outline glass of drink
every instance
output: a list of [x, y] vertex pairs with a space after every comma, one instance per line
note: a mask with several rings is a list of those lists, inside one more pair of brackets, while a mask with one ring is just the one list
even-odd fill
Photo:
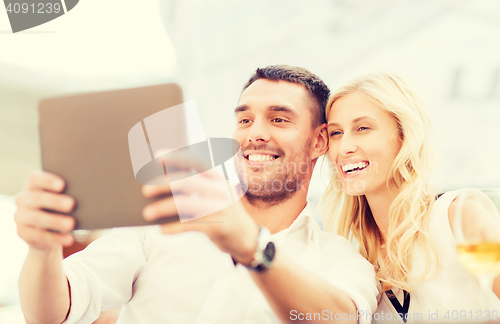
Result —
[[468, 190], [460, 193], [456, 200], [455, 211], [451, 222], [452, 230], [457, 242], [458, 257], [463, 266], [477, 278], [483, 289], [492, 289], [492, 285], [496, 276], [500, 275], [500, 222], [499, 209], [494, 202], [497, 198], [500, 204], [500, 190], [488, 190], [484, 192], [491, 198], [486, 197], [480, 190]]

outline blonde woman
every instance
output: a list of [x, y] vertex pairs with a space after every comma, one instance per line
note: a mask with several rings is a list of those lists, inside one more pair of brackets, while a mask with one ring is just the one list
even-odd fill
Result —
[[[324, 197], [324, 230], [339, 234], [356, 242], [360, 252], [375, 268], [380, 286], [380, 296], [377, 313], [370, 315], [376, 322], [407, 323], [455, 321], [466, 312], [465, 322], [486, 322], [495, 316], [491, 312], [500, 311], [500, 277], [495, 280], [494, 292], [482, 292], [476, 279], [461, 266], [457, 258], [456, 247], [450, 224], [453, 218], [457, 192], [448, 192], [438, 198], [438, 193], [429, 182], [429, 177], [437, 160], [430, 139], [430, 121], [421, 99], [401, 78], [389, 73], [381, 73], [356, 79], [341, 88], [330, 97], [326, 110], [329, 139], [328, 157], [333, 168], [333, 176]], [[467, 219], [472, 223], [478, 207], [471, 204]], [[469, 190], [484, 198], [480, 191]]]

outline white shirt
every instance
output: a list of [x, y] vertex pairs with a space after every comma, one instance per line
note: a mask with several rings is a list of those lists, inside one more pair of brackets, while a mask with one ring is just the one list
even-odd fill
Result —
[[[279, 323], [278, 319], [249, 275], [248, 270], [240, 265], [235, 267], [229, 255], [219, 250], [204, 233], [192, 232], [170, 235], [162, 235], [158, 226], [115, 229], [109, 234], [95, 241], [83, 251], [64, 259], [64, 268], [71, 287], [71, 309], [66, 323], [92, 323], [99, 315], [100, 311], [124, 304], [118, 324], [187, 323]], [[289, 228], [273, 235], [273, 239], [277, 247], [277, 253], [284, 253], [301, 266], [319, 275], [331, 284], [347, 293], [359, 310], [372, 313], [376, 307], [377, 289], [372, 265], [359, 255], [350, 242], [340, 236], [322, 232], [307, 206]]]
[[[449, 224], [448, 211], [450, 204], [458, 196], [459, 191], [452, 191], [446, 193], [437, 200], [433, 208], [430, 224], [430, 235], [436, 245], [442, 265], [436, 276], [419, 284], [417, 288], [410, 294], [410, 301], [407, 324], [416, 323], [433, 323], [456, 322], [461, 320], [465, 323], [480, 322], [488, 322], [487, 315], [491, 320], [493, 310], [500, 316], [500, 301], [492, 291], [483, 292], [476, 278], [461, 265], [458, 259], [455, 240]], [[377, 309], [377, 313], [373, 315], [375, 323], [404, 323], [392, 305], [388, 297], [384, 294]], [[414, 277], [422, 273], [425, 265], [423, 255], [416, 249], [413, 254], [414, 258], [412, 273]], [[483, 193], [476, 189], [461, 189], [467, 190], [488, 199]], [[403, 305], [403, 295], [402, 291], [395, 292], [401, 305]]]

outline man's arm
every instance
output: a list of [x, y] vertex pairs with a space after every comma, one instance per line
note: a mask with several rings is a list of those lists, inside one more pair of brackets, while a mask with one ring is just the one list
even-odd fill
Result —
[[[345, 323], [357, 323], [353, 316], [349, 319], [349, 314], [356, 314], [357, 310], [353, 301], [342, 291], [336, 288], [318, 276], [311, 273], [300, 267], [294, 266], [294, 262], [280, 253], [276, 253], [276, 258], [271, 268], [261, 273], [250, 271], [252, 278], [264, 295], [277, 316], [284, 322], [290, 322], [292, 319], [292, 315], [311, 313], [311, 314], [318, 313], [322, 315], [322, 321], [329, 322], [336, 322], [335, 315], [331, 316], [330, 311], [334, 314], [340, 314], [340, 319], [345, 313]], [[323, 316], [324, 310], [328, 311], [328, 316]]]
[[[224, 190], [228, 190], [224, 180], [217, 182], [204, 183], [203, 179], [199, 178], [190, 185], [188, 180], [183, 187], [178, 189], [180, 193], [176, 195], [175, 202], [173, 197], [164, 198], [149, 205], [143, 210], [143, 217], [149, 221], [177, 215], [177, 208], [192, 216], [194, 220], [182, 223], [174, 222], [161, 225], [162, 233], [171, 234], [189, 231], [197, 231], [204, 232], [223, 252], [227, 252], [237, 261], [243, 264], [249, 264], [256, 249], [259, 227], [238, 201], [226, 208], [197, 220], [198, 216], [203, 216], [203, 207], [214, 210], [213, 206], [221, 205], [217, 197], [223, 197]], [[344, 315], [344, 322], [356, 322], [355, 315], [357, 306], [344, 290], [340, 290], [318, 276], [296, 265], [290, 261], [277, 249], [276, 259], [273, 267], [263, 274], [251, 274], [254, 280], [279, 318], [286, 321], [290, 320], [290, 312], [294, 310], [304, 313], [317, 313], [326, 310]], [[368, 278], [360, 278], [361, 283], [369, 282], [370, 300], [360, 306], [374, 312], [376, 305], [376, 289], [373, 268], [364, 258], [361, 263], [369, 270], [361, 273]], [[143, 193], [147, 198], [172, 193], [170, 186], [147, 186], [143, 186]], [[197, 192], [196, 200], [190, 197], [189, 192]], [[351, 245], [352, 252], [361, 258]], [[346, 255], [343, 253], [337, 257], [341, 259]], [[350, 313], [355, 316], [346, 318]], [[201, 188], [211, 188], [205, 191]], [[339, 278], [340, 282], [346, 278]]]
[[[336, 321], [335, 313], [346, 323], [358, 323], [357, 311], [362, 309], [362, 314], [373, 313], [376, 309], [376, 298], [377, 292], [373, 267], [359, 255], [359, 259], [356, 265], [360, 265], [363, 269], [358, 269], [354, 266], [350, 266], [351, 273], [350, 278], [338, 277], [337, 282], [359, 280], [358, 287], [345, 285], [341, 288], [352, 287], [354, 290], [362, 286], [363, 294], [358, 291], [352, 292], [364, 303], [357, 305], [344, 290], [339, 289], [319, 276], [297, 265], [276, 248], [276, 257], [272, 267], [263, 273], [257, 273], [249, 270], [253, 279], [280, 320], [286, 322], [293, 321], [292, 315], [300, 313], [321, 313], [326, 310], [330, 315], [321, 317], [323, 322]], [[224, 252], [228, 252], [238, 263], [249, 264], [252, 259], [257, 244], [258, 228], [253, 219], [242, 210], [236, 211], [239, 204], [235, 204], [223, 211], [204, 217], [200, 222], [194, 221], [186, 223], [170, 223], [161, 225], [162, 232], [166, 234], [173, 234], [188, 231], [202, 231]], [[156, 215], [154, 209], [161, 214], [161, 205], [168, 210], [167, 201], [159, 201], [157, 206], [150, 208], [144, 217], [149, 220], [153, 220]], [[332, 256], [340, 259], [338, 268], [343, 268], [344, 254]], [[330, 278], [337, 275], [332, 271]], [[224, 218], [223, 213], [227, 213], [228, 217]], [[357, 253], [353, 247], [352, 252]]]
[[[365, 322], [369, 323], [372, 317], [367, 315], [376, 311], [378, 289], [377, 291], [374, 267], [358, 253], [350, 242], [343, 238], [330, 234], [324, 234], [320, 260], [319, 273], [313, 273], [303, 268], [277, 249], [275, 259], [271, 267], [263, 272], [250, 271], [251, 276], [264, 295], [275, 312], [283, 322], [291, 322], [302, 319], [299, 314], [318, 314], [321, 322], [341, 321], [346, 323]], [[244, 264], [250, 263], [253, 258], [252, 253], [256, 249], [247, 251], [247, 258], [240, 261]]]
[[29, 252], [20, 275], [19, 286], [21, 305], [27, 324], [62, 323], [66, 318], [70, 305], [70, 301], [69, 284], [64, 273], [62, 265], [62, 247], [61, 249], [50, 251], [39, 251], [31, 249]]
[[[29, 251], [20, 275], [19, 284], [21, 306], [26, 320], [28, 324], [49, 323], [61, 323], [66, 319], [70, 305], [70, 294], [69, 285], [62, 266], [62, 246], [70, 246], [73, 242], [73, 237], [69, 232], [74, 228], [75, 224], [73, 217], [57, 213], [69, 213], [74, 207], [74, 199], [61, 193], [65, 186], [64, 181], [56, 175], [44, 172], [33, 174], [29, 177], [24, 191], [16, 197], [17, 210], [14, 216], [17, 226], [18, 235], [29, 244]], [[46, 211], [51, 210], [55, 212]]]

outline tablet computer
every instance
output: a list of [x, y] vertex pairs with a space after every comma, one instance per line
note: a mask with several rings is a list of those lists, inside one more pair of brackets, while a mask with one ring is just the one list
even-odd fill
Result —
[[[139, 88], [75, 95], [42, 100], [38, 106], [42, 162], [43, 170], [54, 173], [62, 177], [67, 183], [65, 193], [76, 198], [76, 207], [71, 214], [76, 220], [76, 229], [92, 229], [155, 224], [143, 220], [142, 209], [148, 204], [158, 199], [148, 199], [142, 196], [141, 191], [142, 184], [137, 181], [131, 164], [131, 158], [129, 150], [128, 135], [132, 127], [150, 115], [182, 103], [182, 93], [180, 87], [174, 83]], [[174, 129], [169, 130], [169, 134], [174, 134], [178, 143], [187, 143], [186, 119], [181, 109], [170, 118], [175, 118]], [[178, 216], [165, 219], [159, 222], [180, 220]]]

